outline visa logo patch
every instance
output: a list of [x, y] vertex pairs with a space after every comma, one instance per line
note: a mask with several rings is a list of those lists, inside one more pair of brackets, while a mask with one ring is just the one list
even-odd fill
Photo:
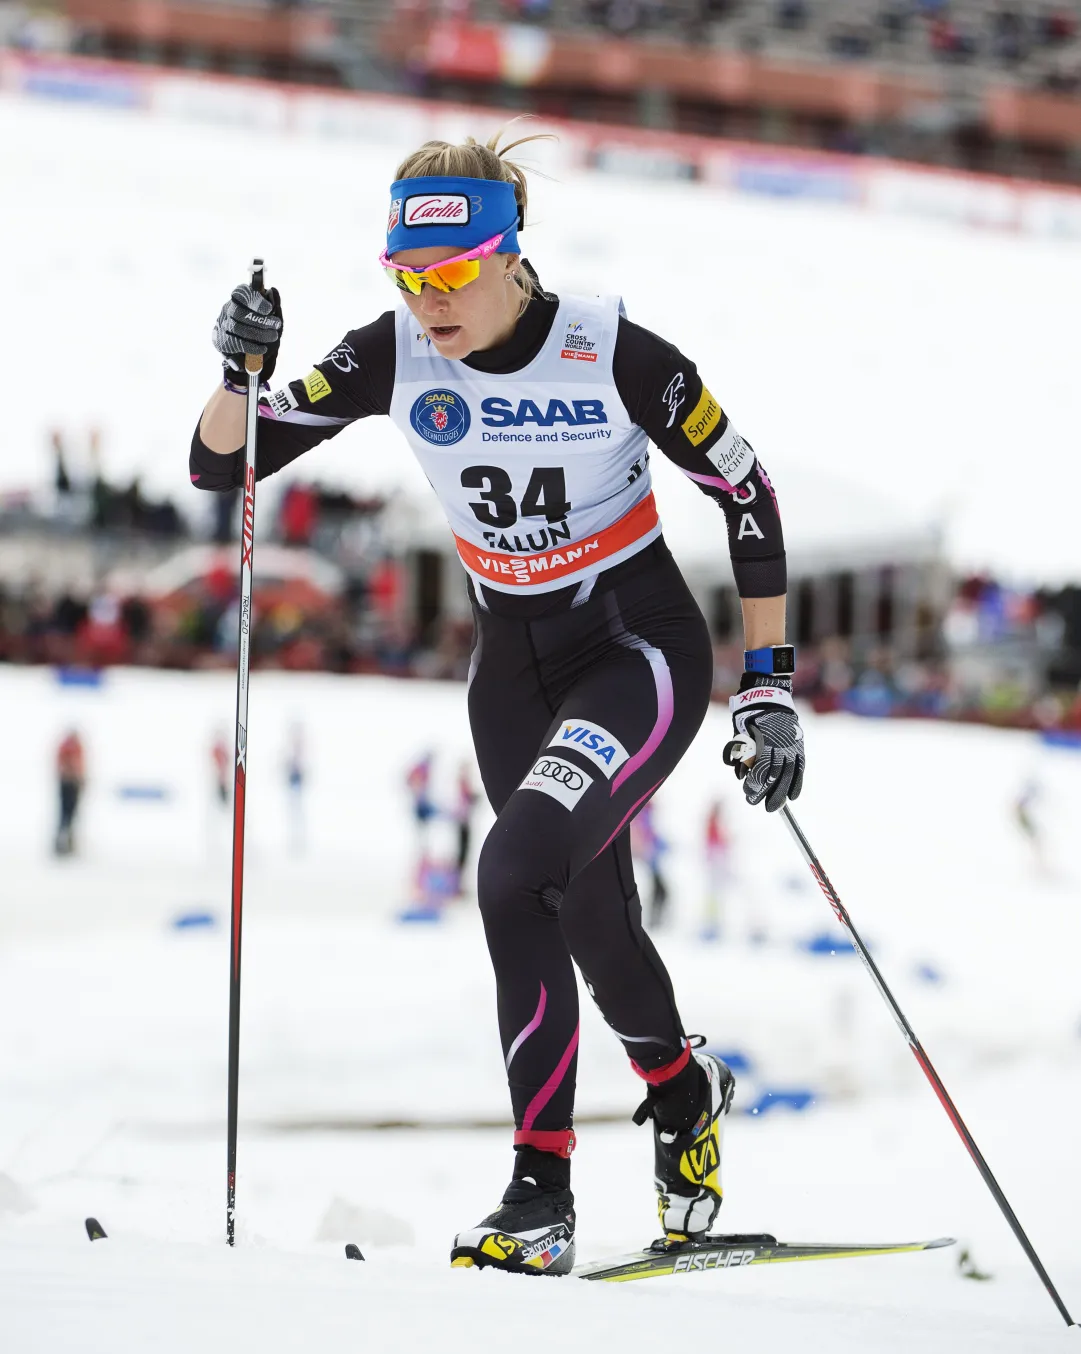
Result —
[[629, 754], [621, 742], [600, 725], [570, 721], [563, 725], [548, 746], [572, 746], [584, 753], [597, 764], [608, 779], [628, 760]]

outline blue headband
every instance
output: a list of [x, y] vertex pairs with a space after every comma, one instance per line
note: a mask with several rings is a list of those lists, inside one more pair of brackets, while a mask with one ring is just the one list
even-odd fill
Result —
[[502, 181], [453, 176], [432, 176], [402, 179], [392, 184], [386, 250], [391, 256], [399, 251], [434, 246], [454, 246], [464, 253], [503, 232], [504, 237], [496, 253], [520, 253], [517, 231], [521, 221], [513, 184]]

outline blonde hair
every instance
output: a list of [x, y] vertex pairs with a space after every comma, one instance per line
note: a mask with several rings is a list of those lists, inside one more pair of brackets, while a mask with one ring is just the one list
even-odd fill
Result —
[[[483, 145], [471, 136], [459, 145], [437, 140], [428, 141], [403, 160], [395, 172], [395, 179], [434, 176], [458, 176], [508, 182], [514, 186], [515, 200], [518, 207], [520, 227], [525, 225], [528, 206], [528, 186], [525, 169], [520, 165], [506, 158], [510, 151], [528, 142], [557, 139], [550, 133], [532, 133], [501, 146], [500, 142], [510, 127], [524, 119], [518, 118], [500, 128]], [[528, 270], [523, 268], [516, 275], [516, 281], [523, 293], [522, 312], [534, 294], [535, 286]]]

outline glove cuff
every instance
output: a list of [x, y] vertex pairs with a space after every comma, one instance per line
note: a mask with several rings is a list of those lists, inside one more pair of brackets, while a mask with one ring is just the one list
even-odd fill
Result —
[[791, 693], [793, 684], [791, 676], [783, 675], [762, 674], [751, 672], [745, 672], [741, 677], [738, 689], [740, 693], [756, 687], [773, 687]]
[[[223, 362], [223, 388], [232, 393], [246, 395], [248, 387], [246, 373], [234, 371], [227, 362]], [[261, 393], [269, 389], [269, 383], [261, 373], [259, 389]]]
[[762, 680], [736, 693], [729, 700], [730, 712], [734, 720], [739, 716], [774, 708], [781, 707], [796, 711], [790, 688], [792, 683], [786, 682], [787, 690], [779, 684], [782, 679], [772, 678]]

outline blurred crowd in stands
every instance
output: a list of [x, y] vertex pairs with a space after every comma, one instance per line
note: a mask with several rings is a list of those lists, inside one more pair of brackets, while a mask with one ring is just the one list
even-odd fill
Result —
[[[1081, 87], [1081, 7], [1076, 0], [642, 0], [385, 0], [203, 0], [204, 4], [235, 10], [320, 11], [344, 21], [359, 18], [370, 24], [391, 13], [413, 22], [504, 22], [539, 25], [553, 29], [600, 29], [616, 37], [658, 38], [735, 47], [745, 51], [903, 65], [945, 63], [1010, 73], [1029, 86], [1075, 94]], [[93, 50], [94, 27], [83, 25], [77, 9], [69, 13], [64, 0], [30, 3], [26, 0], [0, 0], [0, 42], [23, 50]]]
[[[231, 667], [235, 661], [238, 614], [234, 495], [213, 496], [210, 532], [221, 546], [192, 544], [192, 529], [172, 503], [149, 501], [135, 482], [122, 488], [110, 484], [99, 469], [98, 438], [90, 437], [94, 474], [87, 484], [72, 483], [60, 435], [54, 435], [55, 482], [50, 512], [0, 500], [0, 534], [43, 532], [52, 559], [64, 542], [104, 543], [108, 548], [85, 585], [71, 586], [71, 569], [48, 578], [0, 572], [0, 661], [89, 667], [130, 664], [183, 668]], [[254, 667], [464, 679], [468, 670], [473, 625], [437, 600], [423, 616], [424, 561], [392, 552], [380, 530], [385, 504], [295, 481], [268, 502], [260, 536], [263, 566], [255, 589], [252, 651]], [[862, 642], [840, 635], [800, 646], [796, 690], [819, 711], [843, 710], [864, 715], [937, 717], [1081, 731], [1081, 587], [1037, 591], [1011, 589], [991, 577], [962, 578], [917, 657], [900, 657], [887, 637]], [[716, 645], [715, 695], [723, 700], [736, 688], [744, 664], [738, 641]], [[116, 567], [117, 554], [137, 546], [156, 549], [158, 570]], [[458, 581], [455, 564], [445, 566], [451, 589]]]
[[[127, 484], [112, 484], [101, 470], [100, 434], [90, 431], [88, 475], [73, 475], [61, 433], [51, 434], [54, 475], [49, 495], [14, 492], [0, 495], [0, 544], [7, 544], [0, 573], [0, 661], [93, 667], [130, 664], [185, 668], [230, 665], [235, 661], [238, 619], [236, 547], [240, 492], [198, 497], [188, 510], [211, 513], [205, 527], [195, 528], [172, 502], [147, 498], [137, 477]], [[381, 542], [379, 524], [386, 502], [295, 482], [266, 496], [259, 540], [284, 546], [258, 574], [254, 595], [253, 664], [301, 670], [409, 672], [416, 646], [406, 625], [407, 567]]]
[[454, 0], [398, 0], [401, 7], [459, 19], [502, 19], [564, 28], [585, 25], [621, 37], [669, 36], [686, 41], [731, 42], [744, 50], [783, 52], [798, 45], [802, 54], [846, 60], [871, 60], [893, 64], [944, 63], [981, 66], [1024, 75], [1028, 84], [1070, 94], [1081, 88], [1081, 15], [1075, 0], [918, 0], [870, 0], [857, 6], [842, 0], [666, 0]]

